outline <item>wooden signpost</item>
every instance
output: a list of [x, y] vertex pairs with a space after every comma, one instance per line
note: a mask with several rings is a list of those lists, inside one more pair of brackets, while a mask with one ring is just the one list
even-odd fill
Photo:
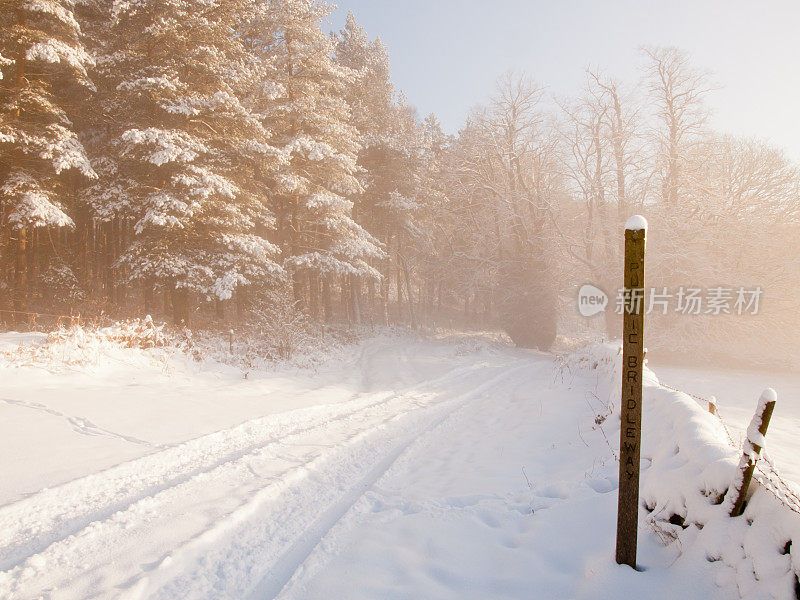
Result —
[[636, 568], [639, 498], [639, 489], [642, 413], [642, 381], [644, 358], [644, 262], [647, 222], [642, 216], [634, 216], [629, 219], [625, 227], [623, 342], [619, 487], [616, 550], [616, 562]]

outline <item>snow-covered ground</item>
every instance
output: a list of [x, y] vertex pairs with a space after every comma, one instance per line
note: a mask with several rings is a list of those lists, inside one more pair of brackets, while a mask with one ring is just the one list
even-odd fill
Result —
[[[618, 465], [612, 455], [620, 427], [604, 412], [607, 400], [595, 374], [572, 368], [548, 355], [513, 349], [492, 341], [467, 337], [426, 340], [387, 334], [346, 349], [315, 370], [284, 369], [242, 377], [241, 371], [214, 363], [198, 364], [168, 351], [102, 347], [84, 364], [29, 364], [0, 359], [0, 453], [4, 481], [0, 493], [0, 598], [321, 598], [738, 598], [743, 586], [735, 561], [680, 553], [680, 543], [667, 544], [642, 518], [639, 573], [613, 563]], [[710, 464], [730, 462], [730, 453], [719, 447], [706, 454]], [[668, 462], [651, 452], [655, 472], [671, 467], [672, 445]], [[22, 340], [0, 336], [0, 349], [14, 348]], [[643, 472], [645, 494], [656, 488], [647, 468]]]
[[654, 368], [663, 383], [704, 398], [715, 396], [721, 413], [737, 440], [743, 437], [757, 405], [760, 394], [767, 387], [773, 388], [779, 396], [766, 439], [769, 454], [783, 474], [795, 482], [800, 482], [800, 463], [797, 459], [800, 448], [800, 373], [773, 371], [751, 371], [727, 369], [680, 367], [657, 364]]

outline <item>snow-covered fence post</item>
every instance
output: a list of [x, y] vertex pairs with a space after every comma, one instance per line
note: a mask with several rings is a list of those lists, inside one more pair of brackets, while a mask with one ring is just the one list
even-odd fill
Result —
[[748, 489], [754, 472], [755, 466], [761, 451], [765, 444], [765, 438], [777, 398], [776, 392], [772, 388], [767, 388], [762, 392], [757, 409], [747, 430], [747, 437], [744, 443], [743, 454], [740, 460], [737, 480], [732, 487], [731, 492], [736, 494], [736, 499], [730, 511], [730, 517], [739, 516], [743, 513]]
[[708, 411], [713, 415], [717, 415], [717, 407], [716, 400], [715, 396], [711, 396], [708, 400]]
[[621, 407], [620, 456], [618, 510], [616, 550], [616, 562], [636, 568], [638, 527], [642, 397], [642, 382], [644, 359], [644, 262], [647, 221], [639, 215], [629, 218], [625, 228], [624, 283], [623, 340], [623, 357]]

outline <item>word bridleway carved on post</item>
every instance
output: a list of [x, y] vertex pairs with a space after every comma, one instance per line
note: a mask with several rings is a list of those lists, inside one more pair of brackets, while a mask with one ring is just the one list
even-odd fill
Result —
[[625, 309], [623, 313], [623, 357], [621, 407], [619, 490], [616, 550], [616, 563], [636, 567], [642, 414], [642, 382], [644, 355], [644, 260], [647, 223], [643, 216], [630, 217], [625, 227], [624, 284]]

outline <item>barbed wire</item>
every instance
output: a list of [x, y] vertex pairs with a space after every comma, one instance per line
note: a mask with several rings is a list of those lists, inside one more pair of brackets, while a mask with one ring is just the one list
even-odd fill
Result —
[[741, 442], [736, 442], [727, 425], [721, 413], [717, 404], [708, 399], [673, 387], [663, 383], [659, 382], [659, 386], [670, 390], [681, 393], [691, 397], [697, 401], [703, 403], [707, 406], [711, 404], [715, 405], [716, 414], [727, 436], [729, 444], [733, 447], [739, 449], [743, 448]]
[[800, 497], [794, 490], [795, 486], [783, 479], [769, 456], [762, 452], [761, 460], [755, 464], [757, 472], [754, 476], [761, 485], [778, 500], [794, 512], [800, 515]]
[[[800, 496], [795, 492], [796, 486], [786, 481], [780, 474], [775, 464], [766, 452], [762, 450], [760, 458], [755, 465], [756, 472], [753, 477], [769, 493], [785, 506], [794, 512], [800, 515]], [[742, 443], [735, 441], [717, 404], [708, 399], [673, 387], [659, 382], [660, 387], [685, 394], [699, 402], [707, 405], [714, 403], [716, 415], [726, 434], [729, 443], [732, 447], [742, 450]]]

